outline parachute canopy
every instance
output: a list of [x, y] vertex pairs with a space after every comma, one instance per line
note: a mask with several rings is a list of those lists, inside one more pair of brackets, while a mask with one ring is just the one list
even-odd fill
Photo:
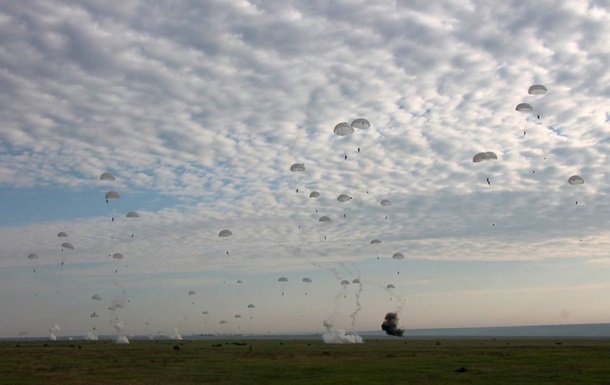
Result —
[[347, 280], [342, 280], [341, 283], [342, 286], [345, 286], [350, 284], [351, 283]]
[[323, 216], [319, 218], [319, 222], [322, 222], [327, 223], [331, 222], [331, 219], [327, 216]]
[[109, 191], [105, 193], [105, 198], [106, 200], [111, 199], [119, 199], [120, 197], [119, 193], [115, 191]]
[[68, 234], [65, 232], [59, 232], [57, 235], [57, 237], [68, 237]]
[[74, 246], [69, 242], [65, 242], [61, 244], [61, 247], [67, 249], [73, 250], [74, 248]]
[[578, 175], [573, 175], [568, 179], [568, 183], [571, 185], [579, 185], [584, 184], [584, 179]]
[[208, 311], [203, 311], [202, 314], [204, 315], [208, 315], [209, 314]]
[[92, 296], [91, 299], [94, 300], [101, 301], [102, 299], [100, 295], [96, 294]]
[[397, 252], [393, 254], [392, 258], [395, 259], [404, 259], [404, 255], [402, 254], [403, 253]]
[[248, 303], [247, 308], [255, 308], [255, 305], [253, 304], [249, 304]]
[[533, 95], [539, 95], [546, 94], [547, 92], [547, 88], [543, 85], [539, 84], [535, 84], [535, 85], [530, 86], [528, 90], [528, 94]]
[[523, 112], [529, 112], [533, 111], [533, 107], [530, 104], [526, 103], [520, 103], [515, 107], [516, 111]]
[[340, 202], [346, 202], [350, 200], [351, 199], [349, 195], [345, 194], [340, 194], [337, 199]]
[[190, 290], [188, 293], [188, 295], [194, 295], [197, 293], [193, 290]]
[[390, 200], [385, 199], [381, 201], [381, 205], [384, 206], [391, 206], [392, 204]]
[[140, 217], [139, 213], [138, 213], [134, 211], [131, 211], [126, 214], [127, 219], [128, 218], [138, 218]]
[[220, 231], [218, 236], [221, 237], [228, 237], [232, 235], [232, 233], [231, 231], [227, 229], [224, 229]]
[[237, 314], [233, 317], [236, 319], [241, 319], [242, 318], [241, 315]]
[[295, 163], [290, 167], [290, 171], [295, 172], [300, 172], [305, 171], [305, 168], [304, 163]]
[[35, 253], [30, 253], [27, 257], [27, 258], [32, 260], [35, 259], [39, 258], [39, 256]]
[[395, 289], [395, 286], [393, 284], [389, 284], [385, 287], [388, 289]]
[[113, 259], [122, 260], [124, 258], [123, 254], [119, 253], [114, 253], [112, 256]]
[[106, 172], [105, 172], [100, 175], [100, 180], [105, 180], [114, 181], [116, 179], [114, 175], [110, 173]]
[[345, 122], [341, 122], [334, 127], [334, 133], [340, 136], [345, 136], [353, 133], [354, 132], [354, 128], [349, 125]]
[[222, 320], [218, 323], [223, 324], [227, 324], [229, 323], [225, 320]]
[[319, 192], [315, 191], [312, 191], [309, 196], [311, 198], [318, 198], [320, 196]]
[[360, 279], [356, 278], [352, 280], [352, 283], [355, 284], [361, 284], [361, 283]]
[[288, 281], [287, 277], [280, 277], [278, 280], [278, 282], [288, 282]]
[[483, 161], [492, 159], [497, 160], [497, 155], [493, 152], [480, 152], [473, 157], [473, 161], [474, 163], [478, 163]]
[[311, 278], [307, 277], [304, 277], [302, 280], [303, 282], [308, 283], [312, 283], [312, 282]]
[[374, 239], [370, 241], [371, 246], [372, 245], [377, 244], [381, 244], [382, 242], [382, 241], [378, 239]]
[[237, 280], [236, 283], [241, 284], [244, 282], [241, 280]]
[[359, 118], [352, 121], [351, 126], [353, 128], [362, 129], [366, 129], [370, 127], [370, 123], [367, 119], [361, 118]]

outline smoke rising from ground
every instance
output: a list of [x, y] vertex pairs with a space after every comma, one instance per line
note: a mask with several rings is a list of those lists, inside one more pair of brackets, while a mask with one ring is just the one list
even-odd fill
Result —
[[364, 341], [362, 337], [356, 334], [349, 334], [343, 329], [336, 329], [333, 324], [325, 320], [323, 324], [326, 329], [326, 331], [322, 336], [323, 341], [328, 344], [348, 344], [363, 343]]
[[403, 336], [404, 331], [398, 327], [398, 314], [394, 312], [390, 312], [386, 314], [385, 319], [381, 326], [382, 330], [386, 332], [386, 334], [393, 336]]

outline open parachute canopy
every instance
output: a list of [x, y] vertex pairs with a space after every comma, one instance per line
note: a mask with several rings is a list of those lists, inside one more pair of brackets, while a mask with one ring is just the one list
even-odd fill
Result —
[[342, 280], [341, 283], [342, 286], [345, 286], [350, 284], [350, 281], [346, 280]]
[[105, 193], [105, 198], [106, 200], [111, 199], [119, 199], [120, 197], [119, 193], [115, 191], [109, 191]]
[[57, 235], [57, 237], [68, 237], [68, 234], [65, 232], [59, 232]]
[[96, 294], [91, 297], [92, 300], [101, 301], [102, 299], [100, 295], [98, 294]]
[[402, 254], [403, 253], [397, 252], [393, 254], [392, 258], [395, 259], [404, 259], [404, 255]]
[[395, 286], [393, 284], [389, 284], [385, 287], [388, 289], [395, 289]]
[[224, 229], [220, 231], [218, 235], [220, 237], [227, 237], [232, 236], [232, 232], [231, 231], [227, 229]]
[[116, 252], [118, 253], [114, 253], [112, 256], [113, 259], [122, 260], [124, 258], [123, 254]]
[[288, 282], [288, 278], [286, 277], [280, 277], [278, 280], [278, 282]]
[[578, 175], [573, 175], [568, 179], [568, 183], [571, 185], [579, 185], [584, 184], [584, 179]]
[[140, 217], [139, 213], [138, 213], [135, 211], [131, 211], [126, 214], [127, 219], [128, 218], [138, 218]]
[[493, 152], [480, 152], [473, 157], [473, 161], [474, 163], [478, 163], [487, 160], [497, 160], [497, 155]]
[[74, 247], [71, 243], [67, 242], [65, 242], [61, 244], [61, 247], [67, 249], [73, 250], [74, 248]]
[[327, 216], [323, 216], [319, 218], [319, 222], [327, 223], [331, 222], [331, 219]]
[[108, 172], [105, 172], [100, 175], [100, 180], [114, 181], [116, 179], [114, 175]]
[[188, 295], [195, 295], [196, 293], [196, 291], [192, 290], [191, 289], [188, 293]]
[[352, 280], [352, 283], [355, 284], [361, 284], [361, 280], [357, 278], [356, 278]]
[[305, 171], [305, 168], [304, 163], [295, 163], [290, 167], [290, 171], [295, 172], [301, 172]]
[[530, 104], [526, 103], [520, 103], [515, 107], [516, 111], [523, 112], [529, 112], [533, 111], [533, 107]]
[[372, 245], [377, 244], [381, 244], [382, 242], [382, 241], [378, 239], [374, 239], [370, 241], [371, 246]]
[[248, 303], [247, 308], [251, 308], [251, 309], [255, 308], [255, 305], [253, 304], [249, 304]]
[[334, 127], [334, 133], [338, 135], [339, 136], [345, 136], [353, 133], [355, 129], [346, 122], [341, 122]]
[[391, 206], [392, 204], [390, 200], [385, 199], [380, 202], [380, 204], [383, 206]]
[[307, 277], [304, 277], [302, 280], [303, 282], [308, 283], [312, 283], [312, 282], [311, 278]]
[[353, 128], [362, 129], [366, 129], [370, 127], [370, 123], [367, 119], [361, 118], [360, 118], [353, 120], [351, 123], [351, 127]]
[[535, 84], [535, 85], [530, 86], [528, 90], [528, 94], [533, 95], [542, 95], [547, 93], [547, 88], [543, 85], [539, 84]]
[[32, 260], [35, 259], [39, 258], [39, 256], [35, 253], [30, 253], [27, 257], [27, 258]]
[[318, 198], [320, 196], [319, 192], [315, 191], [312, 191], [309, 196], [311, 198]]
[[338, 201], [341, 202], [346, 202], [350, 200], [351, 199], [349, 195], [345, 194], [340, 194], [337, 198]]

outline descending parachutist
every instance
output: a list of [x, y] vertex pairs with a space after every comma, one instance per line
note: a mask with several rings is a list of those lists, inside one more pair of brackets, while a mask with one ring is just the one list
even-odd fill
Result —
[[106, 198], [106, 203], [109, 204], [108, 198], [107, 200]]
[[229, 255], [229, 253], [230, 252], [226, 251], [226, 255]]
[[358, 146], [357, 152], [360, 153], [360, 148]]
[[347, 155], [346, 156], [345, 154], [344, 159], [347, 160]]
[[526, 131], [524, 131], [523, 135], [525, 136], [526, 135]]
[[343, 214], [343, 217], [346, 218], [346, 214]]
[[540, 119], [540, 115], [537, 115], [537, 118]]
[[113, 217], [112, 216], [111, 222], [114, 222], [115, 218]]
[[489, 186], [490, 185], [491, 185], [489, 178], [486, 178], [486, 180]]
[[296, 191], [297, 195], [299, 191], [297, 188]]
[[575, 204], [576, 206], [578, 203], [578, 201], [576, 201]]

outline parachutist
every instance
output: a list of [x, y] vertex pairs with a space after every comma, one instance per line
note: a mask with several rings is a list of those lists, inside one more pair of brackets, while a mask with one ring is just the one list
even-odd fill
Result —
[[297, 188], [296, 191], [297, 195], [299, 191]]
[[357, 152], [360, 153], [360, 148], [358, 146]]
[[112, 216], [111, 222], [114, 222], [115, 218], [113, 217]]
[[106, 203], [109, 204], [108, 198], [107, 200], [106, 198]]
[[347, 155], [346, 156], [345, 154], [344, 159], [347, 160]]
[[489, 186], [490, 185], [491, 185], [489, 178], [486, 178], [486, 180]]
[[537, 115], [537, 118], [540, 119], [540, 115]]

